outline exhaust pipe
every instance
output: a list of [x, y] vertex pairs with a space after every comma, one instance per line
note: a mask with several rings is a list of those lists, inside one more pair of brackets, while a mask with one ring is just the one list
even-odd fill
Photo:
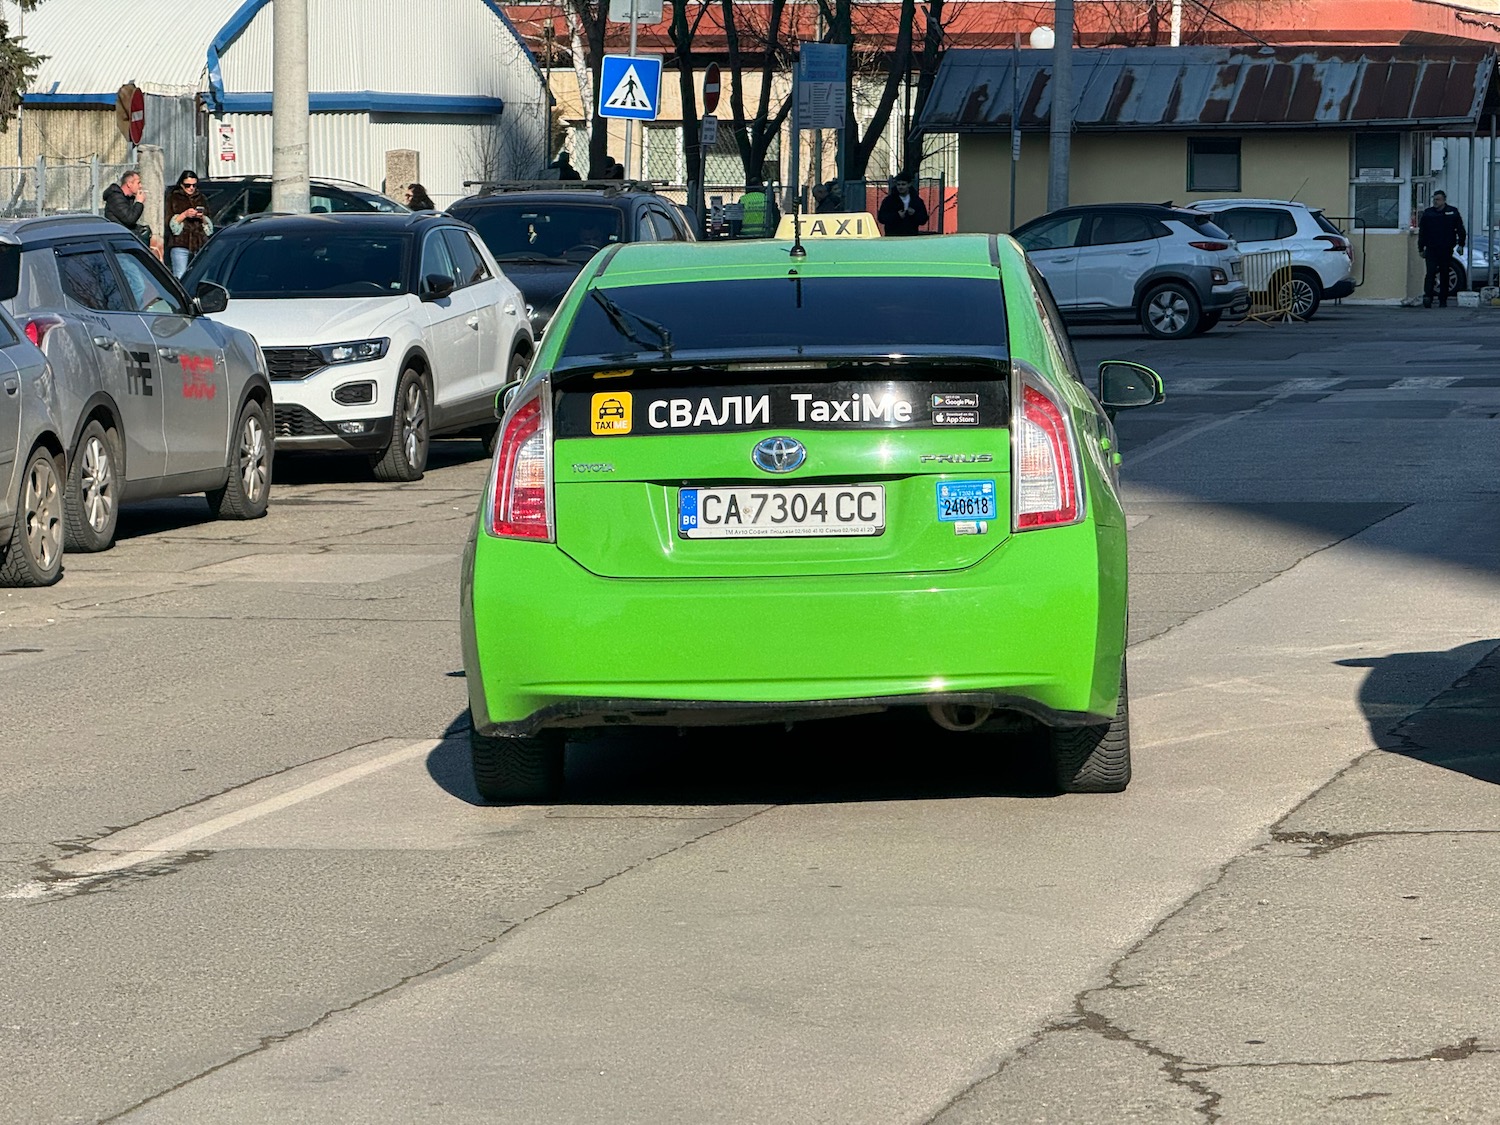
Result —
[[971, 731], [983, 725], [989, 718], [993, 711], [992, 706], [980, 704], [930, 703], [927, 707], [928, 713], [935, 723], [946, 730], [958, 732]]

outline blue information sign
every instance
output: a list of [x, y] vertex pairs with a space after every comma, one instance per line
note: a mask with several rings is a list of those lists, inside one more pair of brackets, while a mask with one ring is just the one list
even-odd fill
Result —
[[662, 63], [660, 59], [613, 55], [605, 55], [602, 61], [599, 95], [599, 112], [602, 117], [641, 120], [655, 120], [658, 115]]

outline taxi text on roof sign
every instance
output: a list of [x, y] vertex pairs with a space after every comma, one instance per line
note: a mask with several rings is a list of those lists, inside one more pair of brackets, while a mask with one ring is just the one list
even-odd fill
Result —
[[[802, 238], [880, 238], [879, 228], [874, 216], [866, 212], [858, 213], [802, 216], [800, 220]], [[775, 237], [779, 240], [791, 240], [795, 237], [794, 216], [784, 214], [779, 223]]]

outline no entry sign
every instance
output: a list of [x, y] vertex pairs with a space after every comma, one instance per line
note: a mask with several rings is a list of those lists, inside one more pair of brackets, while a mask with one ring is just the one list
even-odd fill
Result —
[[713, 114], [717, 107], [720, 94], [720, 69], [718, 63], [710, 63], [704, 72], [703, 87], [703, 113], [708, 114]]

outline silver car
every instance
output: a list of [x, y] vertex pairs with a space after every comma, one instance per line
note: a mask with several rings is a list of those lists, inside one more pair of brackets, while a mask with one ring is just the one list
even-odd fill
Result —
[[192, 298], [140, 241], [122, 227], [94, 216], [39, 217], [0, 223], [0, 301], [47, 356], [56, 380], [56, 403], [65, 438], [65, 534], [68, 548], [95, 552], [113, 545], [120, 502], [203, 491], [218, 518], [250, 519], [263, 515], [268, 505], [272, 471], [271, 394], [263, 354], [251, 335], [212, 319], [228, 305], [224, 288], [204, 284]]
[[9, 317], [0, 312], [0, 586], [45, 586], [60, 578], [63, 548], [63, 442], [54, 407], [54, 382], [48, 365], [40, 350], [24, 337]]

